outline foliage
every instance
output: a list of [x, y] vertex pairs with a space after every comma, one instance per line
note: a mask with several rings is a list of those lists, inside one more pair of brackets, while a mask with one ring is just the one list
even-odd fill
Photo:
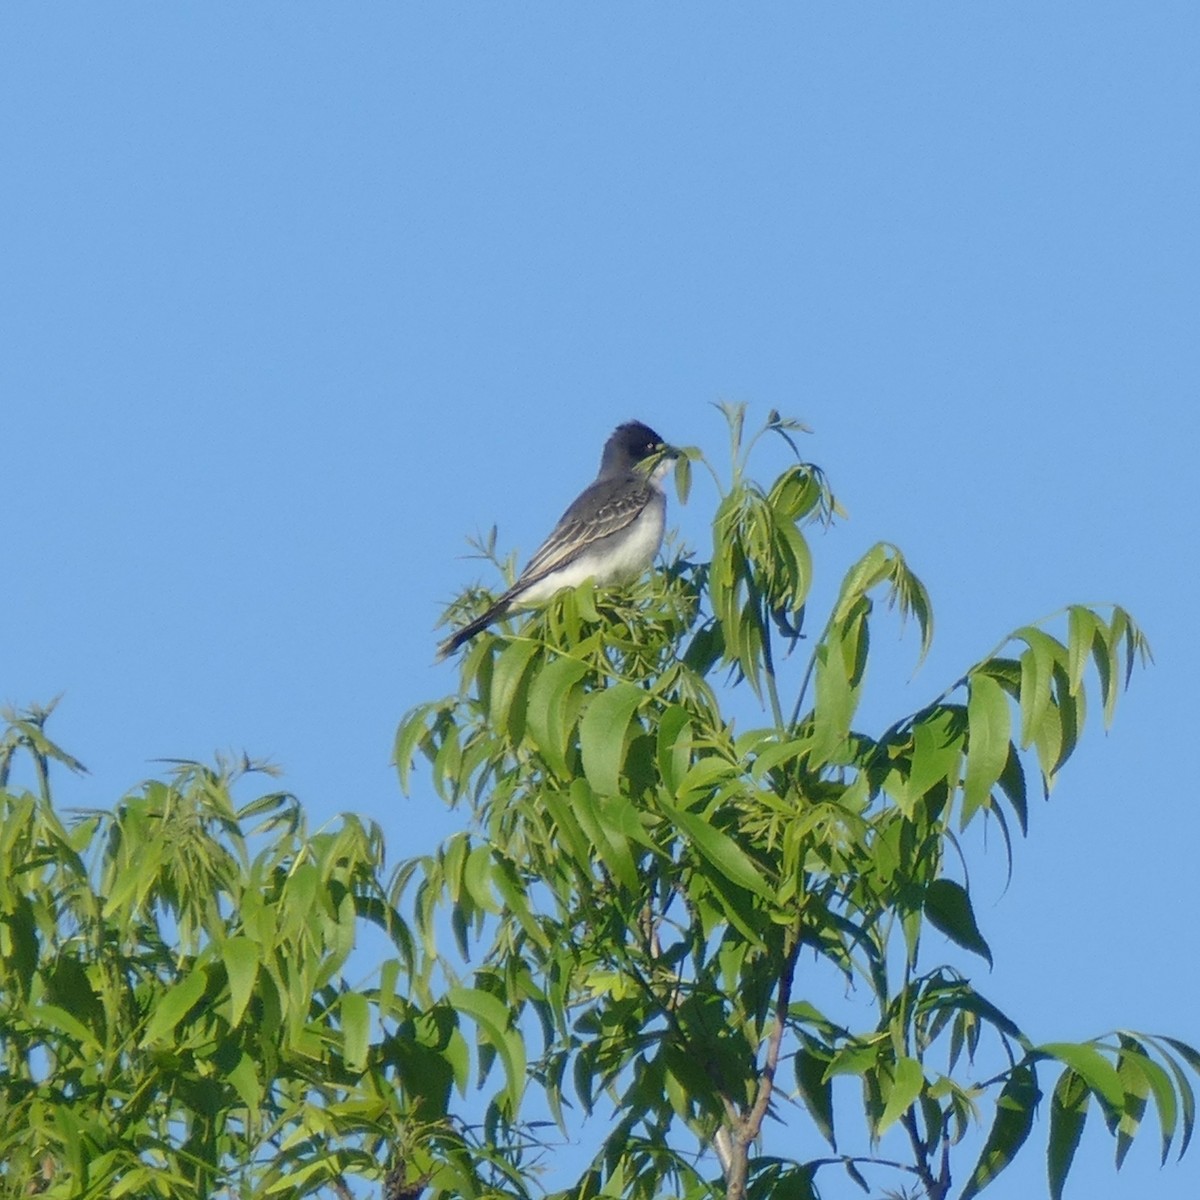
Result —
[[[949, 962], [931, 928], [989, 964], [992, 957], [957, 862], [962, 831], [986, 820], [998, 828], [1011, 855], [1013, 830], [1027, 831], [1029, 770], [1035, 769], [1046, 794], [1076, 747], [1090, 698], [1110, 721], [1119, 689], [1148, 646], [1127, 612], [1071, 606], [1058, 621], [1021, 627], [942, 695], [873, 736], [856, 725], [879, 603], [915, 620], [925, 649], [933, 635], [930, 598], [896, 546], [875, 545], [849, 570], [798, 680], [789, 714], [777, 663], [805, 632], [813, 560], [803, 529], [840, 511], [821, 471], [798, 460], [766, 488], [746, 476], [746, 460], [757, 436], [800, 432], [776, 414], [743, 446], [743, 409], [728, 406], [734, 468], [715, 512], [711, 562], [676, 559], [632, 596], [569, 593], [507, 634], [481, 636], [463, 654], [458, 692], [410, 712], [399, 728], [395, 757], [406, 788], [414, 755], [424, 756], [440, 797], [469, 811], [469, 825], [421, 864], [415, 927], [448, 976], [478, 958], [457, 994], [479, 1006], [494, 999], [537, 1048], [528, 1072], [566, 1134], [571, 1104], [589, 1114], [607, 1098], [615, 1113], [591, 1165], [561, 1197], [815, 1197], [824, 1170], [898, 1177], [934, 1199], [949, 1195], [952, 1149], [991, 1112], [990, 1133], [960, 1195], [973, 1197], [1003, 1170], [1030, 1134], [1043, 1087], [1051, 1087], [1049, 1189], [1058, 1198], [1090, 1103], [1096, 1102], [1123, 1158], [1153, 1095], [1165, 1154], [1192, 1134], [1197, 1053], [1182, 1042], [1125, 1032], [1080, 1043], [1035, 1043]], [[763, 1126], [796, 1097], [833, 1152], [813, 1156], [769, 1152]], [[830, 975], [873, 999], [868, 1024], [817, 1007]], [[771, 723], [738, 732], [723, 675], [762, 698]], [[863, 1128], [835, 1131], [834, 1082], [848, 1076], [861, 1085]], [[503, 1115], [516, 1118], [521, 1083], [517, 1050], [494, 1027], [486, 1032], [508, 1071]], [[907, 1155], [883, 1157], [879, 1140], [893, 1127], [903, 1132]], [[457, 946], [438, 951], [439, 922], [447, 911]], [[691, 450], [681, 458], [681, 483], [696, 460]]]
[[[1091, 1107], [1098, 1109], [1122, 1162], [1153, 1101], [1164, 1159], [1191, 1140], [1200, 1055], [1183, 1041], [1122, 1031], [1086, 1042], [1035, 1041], [977, 990], [963, 963], [992, 958], [966, 876], [964, 830], [992, 825], [1008, 851], [1027, 829], [1029, 778], [1046, 794], [1078, 744], [1089, 699], [1106, 721], [1146, 642], [1124, 610], [1072, 607], [1051, 622], [1022, 627], [929, 704], [873, 735], [858, 718], [879, 603], [915, 620], [925, 649], [933, 633], [930, 598], [895, 546], [873, 546], [847, 574], [816, 637], [807, 636], [813, 562], [805, 530], [840, 513], [822, 472], [798, 460], [763, 488], [746, 471], [756, 441], [802, 431], [776, 414], [746, 442], [741, 408], [728, 407], [733, 470], [719, 488], [710, 561], [675, 554], [666, 568], [627, 593], [598, 593], [586, 585], [468, 645], [455, 693], [409, 712], [396, 733], [395, 760], [406, 789], [417, 759], [443, 801], [464, 811], [464, 828], [426, 856], [386, 867], [380, 830], [352, 816], [310, 833], [295, 798], [277, 790], [241, 798], [263, 771], [252, 764], [178, 762], [107, 810], [63, 816], [53, 805], [50, 764], [83, 769], [46, 736], [47, 708], [9, 714], [0, 756], [0, 1197], [350, 1197], [379, 1187], [385, 1199], [534, 1196], [556, 1143], [596, 1112], [595, 1158], [557, 1197], [811, 1198], [832, 1170], [869, 1187], [948, 1197], [952, 1162], [973, 1130], [983, 1149], [962, 1169], [959, 1196], [972, 1198], [1002, 1172], [1031, 1134], [1040, 1102], [1048, 1119], [1049, 1194], [1059, 1198]], [[769, 715], [759, 728], [734, 726], [740, 693]], [[682, 496], [702, 456], [688, 450], [676, 470]], [[466, 618], [489, 600], [475, 588], [451, 609]], [[846, 1120], [846, 1085], [858, 1086], [862, 1121]], [[851, 989], [870, 1006], [829, 1003]]]
[[[294, 797], [274, 790], [239, 806], [232, 795], [238, 779], [256, 767], [176, 763], [167, 780], [149, 781], [110, 812], [90, 812], [65, 825], [51, 804], [48, 765], [54, 759], [81, 769], [45, 736], [46, 709], [12, 715], [0, 749], [0, 1121], [0, 1196], [91, 1197], [302, 1197], [329, 1188], [348, 1197], [346, 1178], [391, 1179], [396, 1186], [433, 1174], [443, 1188], [468, 1197], [483, 1190], [488, 1161], [445, 1116], [452, 1082], [464, 1082], [468, 1054], [457, 1014], [446, 1000], [421, 1007], [405, 993], [414, 948], [383, 887], [383, 845], [379, 831], [348, 815], [334, 828], [309, 834]], [[370, 988], [348, 981], [341, 973], [369, 923], [390, 955]], [[23, 756], [35, 768], [36, 793], [10, 788], [10, 773]]]

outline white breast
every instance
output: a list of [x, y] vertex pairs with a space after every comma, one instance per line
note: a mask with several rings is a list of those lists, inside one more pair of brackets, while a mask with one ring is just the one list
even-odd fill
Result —
[[576, 586], [589, 579], [602, 586], [625, 582], [637, 577], [650, 566], [661, 545], [665, 522], [665, 496], [656, 490], [650, 501], [631, 525], [614, 536], [597, 544], [568, 565], [529, 587], [520, 597], [520, 605], [540, 603], [559, 590]]

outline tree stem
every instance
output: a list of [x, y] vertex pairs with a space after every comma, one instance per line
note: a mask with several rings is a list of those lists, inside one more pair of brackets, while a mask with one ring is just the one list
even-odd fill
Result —
[[[727, 1135], [731, 1150], [729, 1167], [722, 1165], [726, 1186], [726, 1200], [745, 1200], [750, 1147], [758, 1137], [773, 1094], [775, 1077], [787, 1024], [787, 1016], [801, 941], [799, 928], [795, 928], [786, 954], [777, 994], [774, 1020], [754, 1102], [750, 1109], [742, 1117], [732, 1116], [732, 1129], [719, 1131]], [[718, 1159], [722, 1153], [718, 1147]]]

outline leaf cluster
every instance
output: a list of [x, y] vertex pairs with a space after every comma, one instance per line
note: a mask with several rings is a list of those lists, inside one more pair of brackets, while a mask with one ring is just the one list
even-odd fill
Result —
[[[1057, 1197], [1090, 1099], [1102, 1106], [1122, 1159], [1154, 1094], [1165, 1152], [1192, 1134], [1194, 1052], [1183, 1043], [1131, 1034], [1088, 1042], [1036, 1044], [978, 991], [936, 934], [991, 963], [961, 863], [963, 830], [982, 821], [998, 827], [1008, 854], [1029, 823], [1028, 773], [1035, 769], [1045, 795], [1075, 750], [1092, 694], [1109, 721], [1120, 687], [1149, 648], [1128, 612], [1072, 606], [1063, 619], [1020, 628], [941, 695], [875, 735], [856, 722], [869, 670], [871, 633], [880, 604], [916, 621], [924, 653], [933, 635], [932, 601], [896, 546], [874, 545], [848, 572], [803, 668], [784, 678], [779, 651], [803, 635], [813, 571], [807, 531], [841, 511], [819, 469], [796, 461], [765, 488], [747, 477], [742, 408], [729, 406], [733, 475], [719, 487], [711, 561], [697, 565], [680, 555], [632, 593], [568, 592], [514, 629], [481, 636], [462, 658], [458, 691], [408, 713], [397, 734], [396, 761], [406, 788], [415, 756], [425, 759], [432, 785], [448, 804], [467, 807], [470, 825], [421, 863], [414, 922], [424, 948], [459, 987], [508, 1004], [507, 1111], [518, 1111], [521, 1030], [534, 1045], [529, 1071], [566, 1136], [572, 1108], [587, 1115], [605, 1098], [617, 1118], [588, 1169], [562, 1196], [815, 1196], [821, 1169], [900, 1174], [934, 1197], [949, 1195], [951, 1150], [994, 1112], [984, 1149], [962, 1195], [971, 1197], [1000, 1172], [1030, 1132], [1047, 1066], [1059, 1068], [1051, 1120], [1050, 1192]], [[799, 1102], [834, 1154], [766, 1154], [767, 1127]], [[834, 1128], [835, 1081], [857, 1081], [863, 1118], [855, 1153], [842, 1153]], [[724, 673], [762, 699], [769, 722], [742, 733], [726, 713]], [[872, 1001], [866, 1025], [817, 1006], [831, 978]], [[903, 1160], [880, 1157], [880, 1140], [895, 1126], [910, 1151]], [[760, 434], [794, 430], [773, 413]], [[448, 914], [454, 945], [439, 943], [442, 914]]]
[[[309, 833], [295, 798], [274, 789], [240, 804], [234, 797], [260, 770], [251, 765], [176, 763], [166, 779], [148, 781], [110, 811], [85, 812], [64, 824], [49, 795], [49, 763], [77, 764], [45, 736], [46, 709], [13, 714], [0, 747], [0, 1113], [0, 1197], [62, 1197], [299, 1197], [331, 1190], [343, 1196], [352, 1177], [403, 1182], [437, 1176], [445, 1188], [469, 1196], [483, 1190], [488, 1155], [469, 1151], [470, 1135], [447, 1117], [451, 1088], [466, 1085], [467, 1050], [451, 1000], [419, 1006], [409, 983], [415, 952], [409, 932], [386, 893], [381, 832], [350, 815], [324, 831]], [[386, 955], [371, 987], [346, 978], [351, 953], [372, 928]], [[10, 770], [23, 756], [33, 762], [39, 794], [8, 787]]]

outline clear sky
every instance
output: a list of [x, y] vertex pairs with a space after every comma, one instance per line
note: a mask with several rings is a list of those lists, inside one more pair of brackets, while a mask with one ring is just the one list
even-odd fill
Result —
[[[71, 803], [106, 805], [157, 768], [150, 759], [243, 749], [279, 762], [316, 823], [349, 808], [381, 822], [395, 857], [427, 850], [453, 823], [426, 794], [403, 800], [387, 761], [398, 716], [451, 686], [450, 667], [432, 665], [435, 618], [457, 589], [488, 572], [463, 559], [464, 536], [498, 522], [502, 546], [528, 554], [595, 467], [605, 435], [632, 415], [720, 460], [725, 435], [710, 401], [733, 398], [800, 416], [815, 429], [803, 450], [829, 472], [851, 519], [817, 540], [817, 569], [835, 573], [880, 537], [898, 542], [932, 591], [940, 626], [932, 659], [892, 696], [915, 708], [1013, 628], [1072, 601], [1122, 601], [1150, 633], [1158, 665], [1137, 675], [1109, 736], [1092, 726], [1048, 807], [1038, 805], [1008, 892], [992, 885], [976, 900], [997, 968], [976, 981], [1040, 1040], [1084, 1038], [1122, 1025], [1200, 1040], [1195, 727], [1198, 650], [1196, 457], [1200, 446], [1200, 9], [1193, 3], [790, 4], [7, 4], [0, 8], [0, 400], [6, 571], [0, 598], [0, 699], [23, 704], [66, 693], [51, 729], [93, 772], [61, 792]], [[1189, 1197], [1200, 1191], [1200, 1154], [1159, 1174], [1152, 1129], [1115, 1176], [1109, 1141], [1088, 1130], [1067, 1195], [1086, 1200]], [[1044, 1195], [1044, 1126], [991, 1196]], [[714, 496], [699, 482], [680, 525], [700, 545]]]

